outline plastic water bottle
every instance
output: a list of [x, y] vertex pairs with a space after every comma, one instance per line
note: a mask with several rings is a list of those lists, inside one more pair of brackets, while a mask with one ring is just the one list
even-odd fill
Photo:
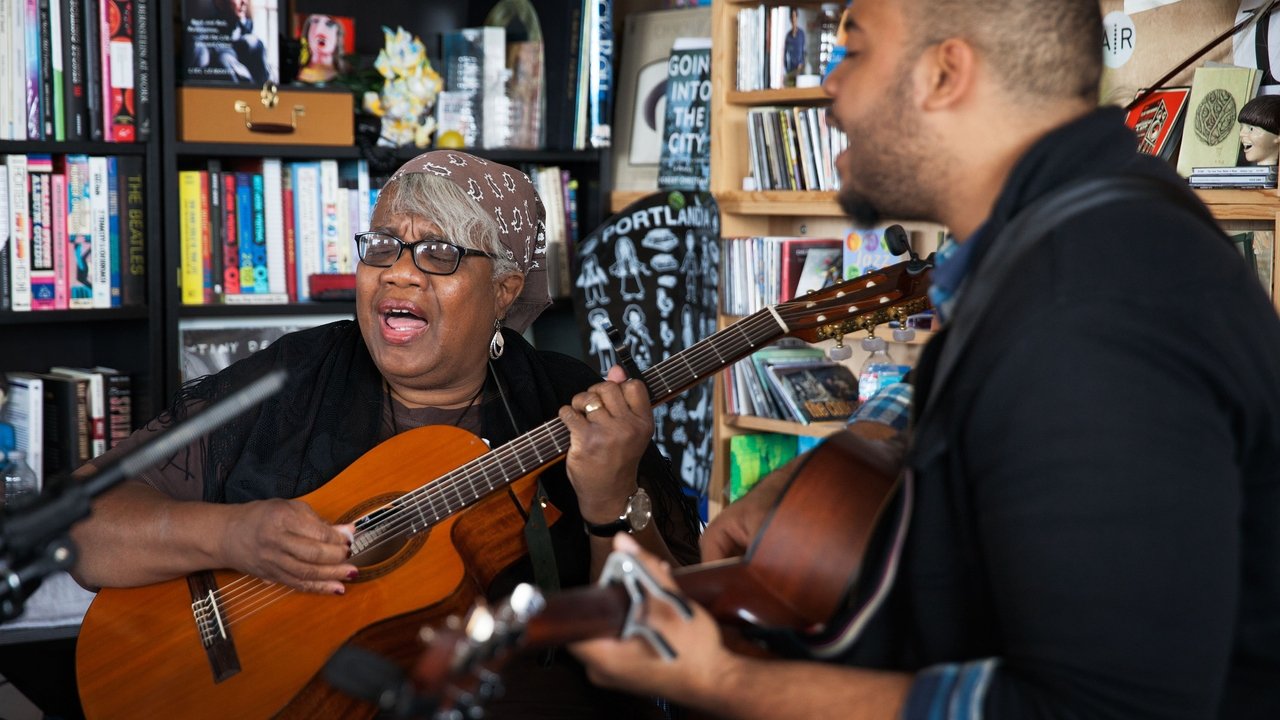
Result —
[[3, 458], [4, 484], [3, 496], [1, 504], [10, 509], [18, 507], [35, 498], [39, 492], [39, 483], [35, 473], [26, 461], [26, 453], [21, 450], [12, 450], [3, 454]]
[[883, 387], [901, 380], [908, 370], [908, 366], [896, 364], [888, 353], [886, 340], [876, 337], [869, 337], [862, 340], [861, 345], [862, 349], [869, 353], [861, 368], [859, 375], [859, 403], [865, 402]]
[[841, 16], [841, 7], [839, 3], [830, 2], [821, 4], [818, 20], [819, 36], [818, 72], [825, 77], [830, 71], [831, 61], [836, 47], [841, 47], [837, 38]]

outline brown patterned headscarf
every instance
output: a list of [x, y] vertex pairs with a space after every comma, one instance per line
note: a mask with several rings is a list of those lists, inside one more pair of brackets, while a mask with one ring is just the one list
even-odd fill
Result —
[[507, 257], [518, 265], [525, 277], [524, 288], [509, 310], [504, 325], [522, 333], [550, 303], [546, 277], [546, 247], [545, 210], [532, 182], [526, 174], [513, 168], [455, 150], [436, 150], [421, 154], [403, 164], [387, 181], [392, 182], [407, 174], [432, 174], [452, 181], [483, 209], [496, 223], [499, 239], [506, 249]]

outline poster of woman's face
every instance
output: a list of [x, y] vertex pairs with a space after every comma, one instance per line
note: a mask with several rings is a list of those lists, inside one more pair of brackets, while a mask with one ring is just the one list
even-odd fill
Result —
[[354, 51], [354, 24], [352, 18], [323, 14], [309, 14], [302, 22], [298, 34], [302, 44], [302, 54], [297, 80], [304, 83], [323, 83], [333, 80], [345, 70], [344, 55]]

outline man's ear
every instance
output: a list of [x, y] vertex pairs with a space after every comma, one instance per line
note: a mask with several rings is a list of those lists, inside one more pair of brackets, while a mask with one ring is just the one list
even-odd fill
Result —
[[495, 300], [499, 316], [505, 317], [510, 307], [523, 289], [525, 279], [522, 274], [513, 272], [498, 278], [495, 283]]
[[972, 95], [978, 70], [978, 59], [976, 51], [972, 45], [960, 39], [950, 38], [926, 49], [922, 56], [924, 80], [922, 109], [934, 111], [952, 109]]

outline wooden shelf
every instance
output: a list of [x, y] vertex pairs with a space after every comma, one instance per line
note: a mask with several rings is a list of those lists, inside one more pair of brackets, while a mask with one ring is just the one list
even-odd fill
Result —
[[1280, 193], [1275, 189], [1230, 189], [1212, 190], [1196, 189], [1196, 193], [1219, 220], [1269, 220], [1274, 222], [1280, 214]]
[[610, 193], [609, 202], [609, 213], [617, 213], [632, 203], [658, 191], [649, 191], [615, 190]]
[[742, 431], [768, 432], [817, 437], [826, 437], [845, 428], [847, 423], [837, 421], [812, 423], [808, 425], [789, 421], [743, 415], [723, 415], [723, 421], [727, 427]]
[[821, 87], [811, 87], [809, 88], [788, 88], [753, 91], [740, 91], [734, 90], [726, 93], [726, 101], [730, 104], [737, 105], [760, 106], [779, 104], [795, 105], [800, 104], [826, 104], [830, 102], [830, 98]]
[[725, 191], [716, 193], [716, 198], [722, 212], [746, 215], [770, 216], [785, 215], [818, 216], [843, 218], [845, 215], [836, 202], [836, 192], [825, 191]]

